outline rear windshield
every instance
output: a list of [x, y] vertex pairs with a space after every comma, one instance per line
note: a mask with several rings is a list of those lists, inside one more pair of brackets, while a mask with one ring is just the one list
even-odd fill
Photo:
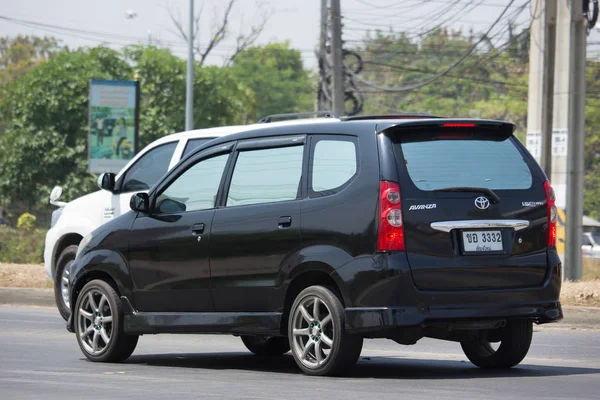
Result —
[[396, 144], [403, 151], [396, 154], [403, 154], [404, 160], [409, 176], [417, 188], [424, 191], [429, 191], [452, 187], [480, 187], [498, 190], [505, 190], [528, 189], [532, 184], [532, 175], [529, 167], [513, 141], [513, 136], [503, 140], [465, 139], [451, 139], [420, 141], [412, 141]]

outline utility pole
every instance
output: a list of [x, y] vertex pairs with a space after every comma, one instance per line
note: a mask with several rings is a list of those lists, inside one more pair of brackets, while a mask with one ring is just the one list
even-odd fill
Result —
[[[328, 19], [328, 0], [321, 0], [321, 26], [319, 46], [319, 51], [318, 55], [320, 60], [321, 68], [327, 70], [327, 63], [326, 56], [327, 58], [326, 43], [327, 39]], [[317, 98], [316, 103], [315, 111], [321, 111], [327, 109], [325, 100], [325, 96], [322, 95]], [[326, 71], [320, 70], [321, 79], [322, 79]], [[321, 80], [318, 85], [322, 85]]]
[[186, 101], [185, 124], [186, 131], [193, 130], [193, 86], [194, 64], [194, 54], [193, 50], [194, 34], [194, 0], [189, 0], [189, 21], [188, 44], [187, 76], [186, 85]]
[[551, 176], [552, 166], [552, 160], [551, 156], [555, 66], [556, 28], [557, 5], [555, 1], [531, 0], [532, 23], [530, 31], [529, 72], [528, 116], [527, 123], [527, 148], [541, 165], [547, 176]]
[[585, 126], [585, 78], [587, 23], [583, 11], [583, 0], [556, 1], [558, 6], [557, 13], [556, 68], [555, 74], [553, 131], [552, 138], [552, 166], [551, 181], [556, 193], [556, 205], [561, 208], [566, 207], [566, 231], [564, 265], [564, 279], [581, 280], [582, 272], [581, 239], [582, 235], [583, 197], [583, 161]]
[[340, 116], [344, 115], [344, 78], [341, 34], [341, 11], [340, 0], [331, 0], [331, 43], [333, 59], [333, 110], [336, 115]]

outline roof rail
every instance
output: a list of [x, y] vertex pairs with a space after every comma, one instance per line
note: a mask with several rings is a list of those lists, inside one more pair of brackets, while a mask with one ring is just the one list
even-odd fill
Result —
[[346, 121], [367, 120], [384, 119], [415, 119], [438, 118], [442, 118], [428, 113], [422, 112], [408, 112], [406, 113], [391, 114], [375, 115], [367, 115], [353, 116], [347, 117], [342, 120]]
[[273, 119], [297, 119], [297, 117], [320, 116], [327, 118], [338, 118], [333, 112], [327, 111], [317, 111], [315, 112], [307, 112], [291, 113], [277, 114], [269, 115], [259, 120], [258, 123], [268, 123], [273, 122]]

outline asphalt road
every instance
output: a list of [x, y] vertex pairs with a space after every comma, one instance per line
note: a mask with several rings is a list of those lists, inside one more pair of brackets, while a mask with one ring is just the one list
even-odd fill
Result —
[[247, 352], [240, 339], [229, 336], [171, 335], [143, 336], [130, 360], [120, 364], [100, 364], [87, 361], [80, 352], [73, 335], [65, 331], [63, 322], [55, 309], [0, 306], [0, 399], [144, 399], [376, 399], [392, 398], [415, 399], [546, 399], [600, 398], [600, 331], [550, 328], [537, 329], [529, 355], [519, 367], [506, 371], [484, 371], [472, 366], [463, 355], [458, 344], [425, 339], [413, 346], [402, 346], [386, 340], [366, 340], [359, 363], [349, 378], [327, 378], [309, 377], [301, 374], [290, 355], [271, 359], [258, 358]]

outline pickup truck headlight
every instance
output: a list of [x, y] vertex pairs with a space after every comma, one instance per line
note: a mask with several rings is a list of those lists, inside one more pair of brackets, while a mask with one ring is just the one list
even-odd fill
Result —
[[61, 207], [52, 212], [50, 228], [52, 228], [55, 226], [63, 212], [63, 208]]
[[81, 241], [78, 247], [76, 255], [76, 258], [78, 258], [80, 254], [87, 245], [92, 239], [92, 233], [90, 233], [84, 237]]

